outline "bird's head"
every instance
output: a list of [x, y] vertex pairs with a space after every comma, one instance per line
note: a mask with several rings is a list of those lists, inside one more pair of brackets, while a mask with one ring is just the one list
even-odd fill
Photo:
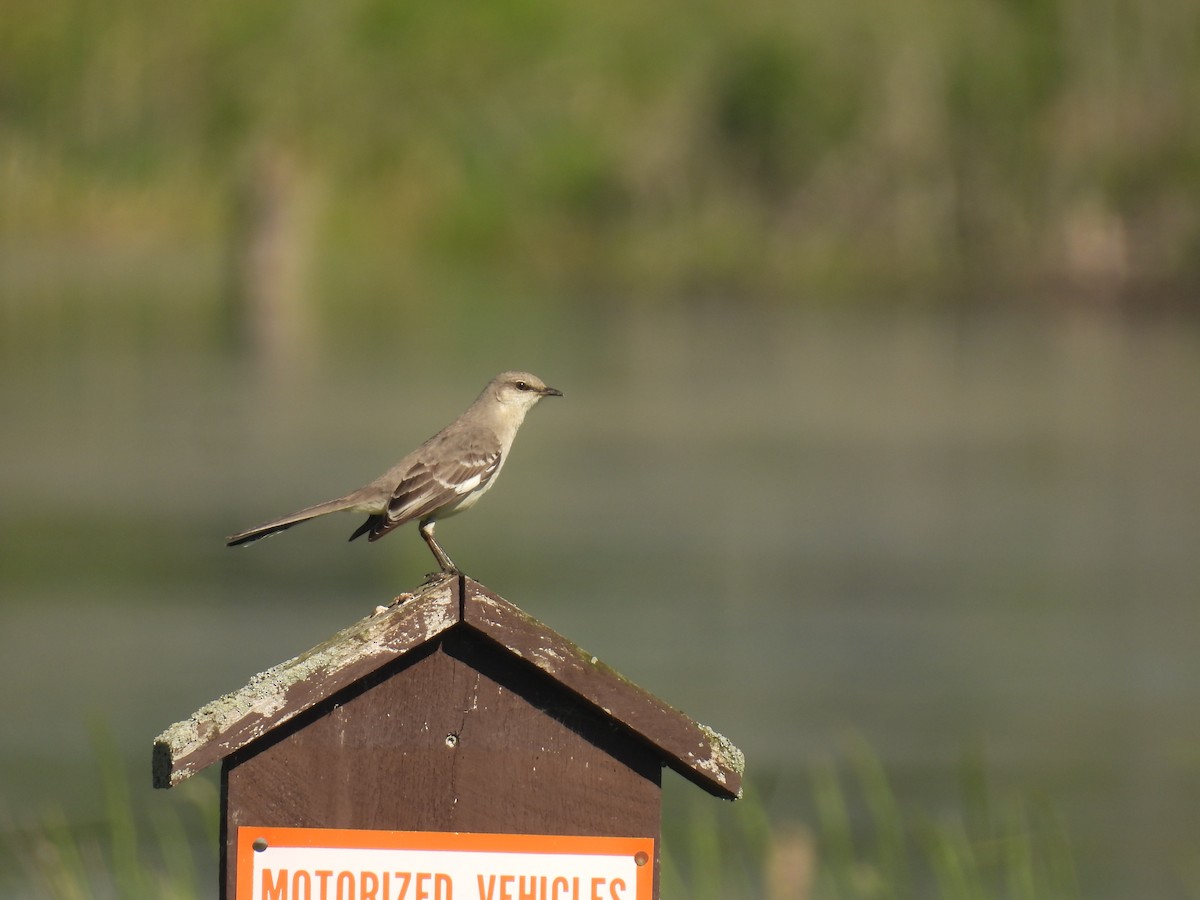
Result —
[[562, 396], [562, 392], [545, 384], [541, 379], [531, 373], [519, 371], [507, 371], [496, 376], [489, 384], [485, 392], [491, 394], [499, 403], [527, 410], [545, 396]]

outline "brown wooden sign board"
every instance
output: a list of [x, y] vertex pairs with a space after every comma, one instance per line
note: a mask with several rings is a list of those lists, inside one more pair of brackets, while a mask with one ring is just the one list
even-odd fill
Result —
[[469, 578], [455, 577], [432, 584], [410, 599], [363, 619], [306, 653], [253, 677], [245, 687], [209, 704], [156, 738], [153, 756], [154, 786], [169, 787], [216, 762], [222, 761], [222, 899], [235, 897], [238, 826], [654, 838], [656, 897], [662, 766], [668, 766], [719, 798], [734, 799], [741, 795], [742, 754], [727, 740], [628, 681], [566, 639]]

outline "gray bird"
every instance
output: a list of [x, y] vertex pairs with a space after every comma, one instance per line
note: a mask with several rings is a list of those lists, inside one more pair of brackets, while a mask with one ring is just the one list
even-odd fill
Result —
[[543, 397], [563, 395], [529, 372], [507, 371], [496, 376], [462, 415], [370, 483], [342, 497], [311, 506], [227, 538], [227, 547], [247, 544], [316, 517], [346, 509], [367, 514], [368, 518], [350, 537], [351, 541], [365, 534], [373, 542], [409, 520], [419, 520], [419, 530], [444, 573], [459, 574], [459, 570], [433, 537], [436, 521], [472, 507], [495, 482], [509, 454], [514, 438], [528, 411]]

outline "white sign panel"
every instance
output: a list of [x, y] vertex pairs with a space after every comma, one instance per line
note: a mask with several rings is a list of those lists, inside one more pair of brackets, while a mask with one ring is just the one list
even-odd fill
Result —
[[654, 845], [652, 838], [630, 838], [325, 829], [239, 827], [236, 900], [652, 900]]

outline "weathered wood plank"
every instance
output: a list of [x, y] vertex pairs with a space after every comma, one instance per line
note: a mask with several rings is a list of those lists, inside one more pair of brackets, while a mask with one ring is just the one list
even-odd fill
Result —
[[152, 769], [154, 787], [170, 787], [221, 759], [306, 710], [324, 698], [363, 677], [407, 651], [421, 645], [459, 621], [460, 580], [449, 579], [429, 586], [410, 599], [360, 620], [309, 651], [254, 676], [245, 686], [205, 705], [187, 719], [170, 726], [154, 741]]
[[664, 763], [714, 795], [734, 799], [741, 795], [744, 758], [740, 750], [721, 734], [696, 722], [616, 672], [596, 658], [469, 577], [464, 580], [464, 621], [604, 712], [658, 750]]

